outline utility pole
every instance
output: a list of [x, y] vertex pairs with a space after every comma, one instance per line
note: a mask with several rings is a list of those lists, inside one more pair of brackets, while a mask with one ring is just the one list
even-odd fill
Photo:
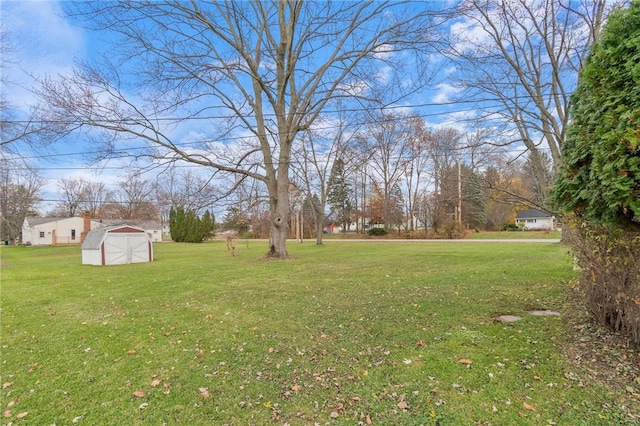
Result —
[[462, 203], [461, 170], [461, 165], [459, 161], [458, 161], [457, 165], [458, 171], [458, 200], [457, 215], [456, 219], [459, 224], [462, 224]]

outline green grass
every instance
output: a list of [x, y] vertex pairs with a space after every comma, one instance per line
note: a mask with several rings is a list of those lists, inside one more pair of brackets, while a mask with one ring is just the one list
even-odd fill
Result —
[[562, 231], [482, 231], [478, 232], [473, 232], [468, 235], [466, 239], [503, 239], [507, 240], [514, 239], [560, 239], [562, 235]]
[[[224, 241], [197, 245], [155, 244], [155, 263], [100, 267], [82, 266], [79, 247], [2, 247], [1, 327], [2, 391], [0, 404], [15, 424], [77, 424], [300, 425], [326, 424], [337, 425], [462, 425], [479, 424], [512, 425], [609, 425], [630, 421], [622, 405], [625, 389], [610, 389], [587, 380], [563, 355], [568, 319], [526, 315], [528, 309], [570, 310], [569, 288], [573, 273], [566, 248], [553, 243], [488, 244], [327, 242], [324, 246], [290, 243], [291, 261], [262, 260], [266, 242], [238, 242], [236, 258], [228, 255]], [[493, 321], [498, 314], [521, 314], [524, 320], [508, 325]]]

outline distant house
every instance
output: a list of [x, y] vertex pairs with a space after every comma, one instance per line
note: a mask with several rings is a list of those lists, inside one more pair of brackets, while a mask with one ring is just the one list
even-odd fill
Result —
[[22, 243], [29, 245], [48, 245], [77, 244], [81, 243], [81, 235], [85, 229], [85, 222], [83, 217], [61, 218], [37, 217], [27, 216], [24, 221], [22, 228]]
[[89, 232], [85, 240], [82, 245], [82, 263], [90, 265], [111, 265], [150, 262], [153, 262], [153, 243], [149, 235], [145, 229], [125, 224], [121, 225], [111, 226], [95, 229]]
[[[111, 226], [122, 225], [126, 221], [119, 219], [92, 219], [87, 215], [80, 217], [62, 218], [40, 217], [29, 216], [24, 219], [22, 230], [22, 243], [29, 245], [58, 245], [81, 244], [84, 240], [84, 238], [91, 230]], [[159, 222], [134, 220], [129, 220], [125, 223], [142, 228], [146, 231], [153, 242], [162, 242], [162, 226]]]
[[517, 225], [525, 230], [552, 230], [556, 228], [556, 217], [536, 209], [528, 209], [526, 210], [522, 210], [517, 212], [515, 221]]

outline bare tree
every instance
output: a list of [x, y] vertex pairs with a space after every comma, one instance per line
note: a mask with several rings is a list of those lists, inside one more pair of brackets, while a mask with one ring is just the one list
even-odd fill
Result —
[[91, 181], [86, 184], [82, 206], [82, 210], [85, 212], [89, 212], [92, 217], [102, 217], [103, 208], [108, 199], [112, 199], [112, 192], [108, 190], [104, 182], [91, 182]]
[[158, 218], [157, 208], [153, 202], [153, 186], [147, 181], [141, 178], [139, 174], [131, 173], [121, 179], [118, 185], [118, 190], [114, 191], [111, 199], [112, 209], [116, 212], [119, 219], [147, 219], [152, 220]]
[[453, 212], [447, 208], [448, 202], [452, 202], [452, 200], [443, 199], [443, 189], [453, 183], [448, 181], [451, 177], [449, 171], [453, 168], [455, 164], [460, 162], [462, 157], [461, 141], [463, 136], [458, 130], [451, 128], [441, 128], [434, 131], [431, 136], [428, 150], [432, 164], [433, 194], [431, 201], [432, 205], [430, 209], [431, 217], [431, 225], [437, 233], [440, 227]]
[[418, 222], [420, 201], [427, 189], [428, 180], [424, 178], [428, 171], [429, 164], [431, 160], [428, 154], [428, 149], [431, 138], [431, 132], [426, 128], [426, 124], [423, 119], [419, 117], [409, 119], [410, 130], [407, 141], [407, 146], [409, 155], [404, 172], [404, 179], [406, 187], [407, 196], [405, 199], [409, 231], [414, 231]]
[[159, 174], [155, 186], [156, 200], [160, 213], [161, 218], [163, 222], [168, 222], [170, 209], [182, 208], [186, 211], [194, 211], [199, 212], [206, 208], [210, 208], [220, 197], [220, 191], [213, 183], [213, 175], [206, 177], [199, 174], [191, 168], [183, 169], [179, 169], [172, 167]]
[[0, 171], [0, 236], [11, 241], [19, 241], [21, 237], [22, 226], [26, 216], [37, 215], [36, 206], [40, 200], [39, 193], [44, 183], [38, 169], [19, 159], [4, 158], [4, 163]]
[[[438, 18], [428, 4], [372, 1], [357, 2], [255, 1], [204, 2], [160, 1], [66, 3], [76, 20], [84, 20], [92, 29], [119, 33], [118, 48], [109, 55], [122, 54], [119, 63], [80, 67], [68, 75], [43, 81], [38, 91], [49, 112], [44, 121], [67, 124], [66, 132], [86, 126], [105, 131], [113, 149], [115, 136], [132, 138], [149, 149], [136, 151], [164, 161], [186, 161], [260, 180], [268, 190], [270, 210], [269, 256], [288, 257], [286, 246], [289, 209], [289, 184], [292, 147], [299, 132], [308, 129], [333, 98], [367, 98], [371, 89], [384, 85], [400, 99], [425, 84], [427, 51], [433, 46]], [[185, 122], [196, 123], [196, 119], [214, 121], [219, 132], [187, 145], [172, 135], [172, 129]], [[221, 137], [235, 137], [237, 143], [216, 143]], [[250, 136], [239, 140], [240, 129]]]
[[607, 2], [603, 0], [585, 1], [559, 0], [475, 0], [461, 3], [460, 18], [453, 26], [453, 44], [449, 53], [456, 63], [460, 86], [465, 89], [461, 97], [467, 101], [476, 102], [487, 125], [501, 128], [508, 137], [507, 144], [522, 143], [530, 153], [531, 170], [543, 189], [546, 175], [543, 153], [548, 152], [556, 171], [561, 164], [561, 145], [565, 138], [565, 129], [568, 123], [568, 99], [576, 85], [578, 73], [591, 45], [597, 37], [606, 16]]
[[401, 114], [383, 112], [370, 123], [368, 130], [369, 137], [363, 141], [362, 150], [371, 153], [368, 164], [373, 178], [377, 180], [376, 185], [382, 199], [382, 217], [386, 226], [396, 208], [396, 201], [392, 196], [393, 189], [401, 180], [410, 161], [411, 154], [409, 141], [413, 136], [413, 129], [411, 125], [411, 117]]
[[331, 188], [331, 174], [337, 159], [347, 163], [347, 168], [352, 160], [346, 156], [347, 146], [352, 143], [352, 138], [357, 127], [354, 123], [360, 115], [353, 112], [346, 114], [339, 101], [336, 105], [338, 111], [335, 117], [321, 117], [315, 124], [314, 128], [304, 132], [301, 142], [298, 146], [296, 157], [300, 159], [299, 167], [293, 168], [305, 187], [308, 200], [315, 200], [315, 202], [309, 202], [309, 210], [312, 216], [315, 227], [316, 244], [321, 245], [324, 231], [325, 213]]
[[87, 195], [87, 193], [89, 182], [82, 178], [63, 178], [58, 181], [58, 194], [61, 198], [57, 205], [56, 210], [61, 216], [68, 217], [73, 217], [80, 213], [82, 205]]

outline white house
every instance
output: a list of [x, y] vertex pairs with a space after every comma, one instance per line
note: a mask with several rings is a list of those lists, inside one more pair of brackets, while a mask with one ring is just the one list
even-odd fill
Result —
[[515, 221], [517, 225], [525, 230], [553, 230], [556, 226], [556, 218], [553, 216], [539, 210], [533, 209], [529, 209], [523, 210], [517, 212]]
[[85, 240], [82, 245], [82, 263], [90, 265], [111, 265], [150, 262], [153, 261], [153, 243], [149, 235], [145, 229], [124, 224], [124, 225], [111, 226], [95, 229], [89, 232]]
[[[57, 245], [80, 244], [84, 241], [84, 237], [92, 230], [109, 226], [121, 225], [125, 221], [116, 219], [92, 219], [87, 215], [81, 217], [59, 218], [36, 217], [30, 216], [26, 217], [23, 223], [22, 232], [22, 243], [29, 245]], [[162, 242], [162, 227], [159, 222], [149, 221], [130, 220], [126, 223], [146, 229], [145, 230], [153, 242]]]
[[[22, 243], [29, 245], [48, 245], [71, 244], [80, 244], [83, 231], [84, 232], [85, 222], [83, 217], [61, 218], [35, 217], [27, 216], [24, 221], [22, 228]], [[90, 226], [95, 225], [91, 222]]]

